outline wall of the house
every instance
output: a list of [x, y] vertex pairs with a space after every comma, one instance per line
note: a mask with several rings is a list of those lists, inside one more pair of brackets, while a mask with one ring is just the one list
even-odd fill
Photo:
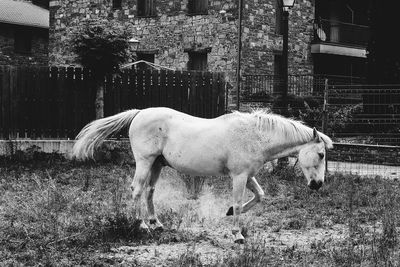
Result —
[[[264, 73], [274, 74], [274, 54], [281, 54], [282, 48], [282, 35], [276, 33], [276, 24], [275, 19], [277, 8], [276, 0], [266, 0], [262, 1], [246, 1], [244, 13], [243, 44], [243, 53], [244, 69], [246, 73], [251, 73], [266, 74]], [[311, 74], [313, 70], [313, 65], [310, 46], [313, 36], [313, 26], [311, 20], [314, 19], [314, 8], [313, 1], [309, 0], [298, 0], [293, 8], [289, 12], [289, 39], [288, 44], [289, 50], [288, 57], [288, 74]]]
[[[232, 71], [236, 70], [237, 38], [237, 1], [231, 0], [224, 1], [214, 0], [209, 0], [209, 14], [201, 16], [186, 16], [186, 9], [187, 1], [165, 0], [156, 1], [157, 11], [157, 18], [136, 18], [136, 1], [122, 0], [122, 10], [113, 10], [109, 0], [85, 1], [63, 0], [65, 1], [51, 1], [51, 31], [50, 60], [51, 64], [61, 65], [78, 64], [77, 59], [73, 52], [71, 40], [72, 34], [79, 31], [87, 20], [113, 21], [131, 30], [134, 37], [140, 40], [139, 49], [158, 49], [158, 53], [155, 58], [155, 63], [179, 69], [185, 69], [187, 64], [188, 56], [183, 49], [191, 47], [212, 47], [209, 57], [209, 71]], [[275, 0], [262, 0], [247, 2], [244, 7], [243, 26], [243, 65], [246, 72], [273, 73], [273, 53], [282, 50], [282, 36], [275, 34], [275, 15], [276, 9]], [[291, 12], [290, 17], [289, 64], [293, 72], [302, 72], [311, 73], [312, 65], [310, 54], [310, 46], [312, 34], [312, 25], [309, 21], [313, 18], [314, 8], [310, 0], [300, 0]], [[221, 10], [226, 10], [226, 15], [219, 14]]]
[[49, 61], [48, 52], [48, 30], [34, 28], [30, 28], [32, 35], [32, 49], [31, 53], [27, 54], [16, 53], [14, 49], [14, 32], [17, 27], [23, 27], [14, 25], [0, 23], [0, 65], [48, 65]]
[[[137, 18], [136, 0], [122, 0], [122, 10], [112, 10], [112, 1], [108, 0], [50, 0], [50, 65], [79, 65], [77, 57], [73, 51], [72, 35], [77, 32], [89, 21], [98, 21], [98, 23], [113, 22], [132, 31], [132, 35], [140, 41], [139, 50], [159, 50], [155, 57], [155, 63], [175, 69], [187, 69], [188, 55], [184, 50], [191, 47], [200, 48], [210, 47], [211, 51], [208, 55], [208, 70], [225, 72], [234, 89], [237, 55], [238, 13], [237, 0], [209, 0], [209, 8], [208, 15], [190, 16], [186, 14], [187, 0], [156, 0], [157, 16], [152, 18]], [[275, 24], [276, 0], [259, 0], [257, 1], [244, 1], [242, 69], [244, 73], [274, 73], [274, 54], [282, 50], [282, 35], [275, 34]], [[289, 26], [289, 73], [312, 73], [313, 65], [310, 53], [310, 47], [312, 35], [312, 25], [311, 21], [314, 17], [314, 9], [313, 0], [298, 0], [294, 8], [290, 11]], [[235, 92], [231, 89], [229, 101], [235, 103]], [[223, 9], [226, 13], [222, 14]]]
[[219, 11], [223, 9], [232, 15], [233, 19], [237, 16], [234, 1], [230, 0], [223, 3], [219, 1], [210, 1], [209, 14], [205, 16], [189, 16], [185, 13], [187, 1], [157, 1], [157, 18], [136, 18], [136, 1], [122, 1], [122, 10], [113, 10], [111, 5], [112, 1], [107, 0], [93, 1], [81, 1], [77, 3], [73, 0], [55, 1], [50, 2], [51, 18], [51, 29], [50, 62], [56, 65], [73, 65], [79, 63], [74, 53], [71, 40], [73, 33], [78, 32], [88, 20], [111, 21], [132, 31], [132, 36], [140, 40], [139, 49], [158, 50], [154, 63], [177, 69], [187, 69], [188, 54], [184, 52], [184, 48], [204, 48], [211, 47], [211, 51], [208, 55], [208, 65], [210, 71], [227, 71], [235, 69], [236, 41], [237, 30], [234, 19], [229, 20], [220, 15]]

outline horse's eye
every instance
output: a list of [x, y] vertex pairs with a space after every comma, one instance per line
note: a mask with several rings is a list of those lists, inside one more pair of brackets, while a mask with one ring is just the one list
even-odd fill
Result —
[[319, 152], [318, 154], [321, 160], [324, 158], [325, 154], [323, 152]]

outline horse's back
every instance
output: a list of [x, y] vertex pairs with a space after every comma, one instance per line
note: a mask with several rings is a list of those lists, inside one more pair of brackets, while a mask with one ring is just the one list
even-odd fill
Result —
[[207, 119], [195, 117], [169, 108], [150, 108], [141, 111], [133, 121], [130, 128], [130, 138], [133, 151], [135, 155], [153, 157], [161, 154], [172, 167], [183, 172], [190, 173], [198, 173], [217, 174], [223, 171], [223, 165], [226, 147], [227, 124], [223, 122], [223, 117], [219, 117], [214, 119]]

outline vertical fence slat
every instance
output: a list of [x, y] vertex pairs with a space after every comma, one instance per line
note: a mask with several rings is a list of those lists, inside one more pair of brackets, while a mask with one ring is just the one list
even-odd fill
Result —
[[173, 87], [174, 81], [174, 79], [173, 72], [169, 71], [167, 73], [167, 87], [166, 85], [167, 96], [166, 103], [167, 107], [173, 108], [174, 102], [174, 98], [173, 100], [174, 94], [173, 96], [174, 90], [174, 85]]
[[10, 67], [2, 67], [2, 95], [1, 99], [2, 103], [1, 102], [2, 109], [1, 118], [4, 138], [8, 139], [10, 134], [10, 103], [10, 80], [11, 72]]
[[180, 90], [180, 94], [182, 103], [182, 112], [188, 113], [189, 111], [189, 106], [188, 95], [189, 91], [188, 80], [188, 72], [181, 72]]

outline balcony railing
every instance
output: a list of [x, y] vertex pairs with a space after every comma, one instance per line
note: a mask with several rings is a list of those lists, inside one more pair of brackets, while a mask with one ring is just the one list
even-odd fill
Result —
[[315, 25], [314, 38], [315, 42], [327, 42], [337, 44], [366, 47], [369, 39], [370, 34], [369, 27], [364, 25], [360, 25], [331, 20], [321, 19], [317, 20], [319, 21], [315, 21]]

